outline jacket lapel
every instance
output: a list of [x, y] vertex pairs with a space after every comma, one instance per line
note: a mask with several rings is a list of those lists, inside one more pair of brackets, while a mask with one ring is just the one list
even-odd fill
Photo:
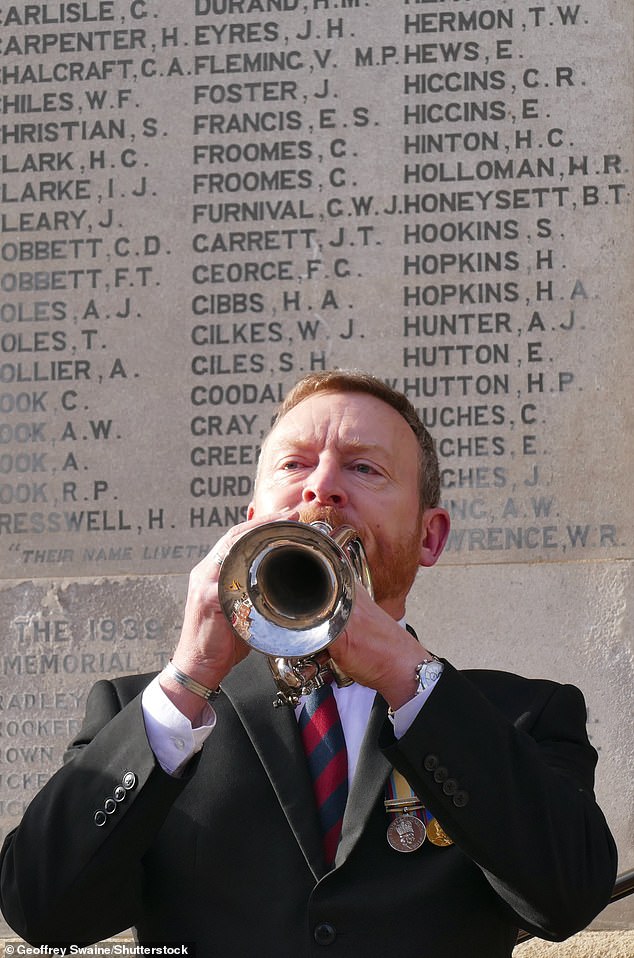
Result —
[[285, 707], [273, 708], [276, 688], [265, 656], [252, 653], [223, 681], [223, 690], [231, 701], [269, 778], [292, 831], [309, 866], [318, 880], [324, 873], [323, 853], [311, 782], [293, 708]]
[[[232, 703], [268, 776], [293, 833], [316, 880], [325, 874], [321, 837], [310, 777], [293, 708], [286, 707], [274, 708], [275, 685], [264, 656], [252, 653], [223, 681], [223, 690]], [[362, 834], [377, 800], [382, 794], [392, 767], [377, 745], [379, 730], [386, 717], [386, 702], [376, 695], [360, 752], [355, 776], [351, 786], [343, 822], [342, 835], [335, 862], [338, 866], [347, 858]]]
[[391, 771], [392, 767], [378, 747], [379, 731], [386, 717], [387, 709], [385, 701], [377, 694], [375, 698], [360, 752], [356, 772], [351, 786], [344, 816], [341, 839], [335, 861], [336, 866], [341, 865], [353, 849], [364, 830], [377, 800], [384, 792], [385, 783]]
[[[387, 705], [381, 696], [376, 694], [359, 756], [357, 768], [347, 802], [343, 823], [341, 839], [335, 861], [336, 866], [343, 863], [355, 846], [364, 830], [377, 800], [384, 795], [385, 784], [392, 770], [392, 766], [383, 754], [378, 745], [379, 732], [387, 715]], [[407, 623], [406, 629], [417, 639], [416, 631]]]

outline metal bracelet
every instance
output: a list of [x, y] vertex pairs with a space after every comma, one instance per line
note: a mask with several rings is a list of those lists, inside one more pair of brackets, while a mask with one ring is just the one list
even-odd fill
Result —
[[164, 667], [164, 672], [185, 688], [201, 697], [208, 702], [212, 701], [221, 693], [221, 687], [219, 686], [215, 689], [211, 689], [203, 685], [184, 673], [179, 669], [171, 661]]

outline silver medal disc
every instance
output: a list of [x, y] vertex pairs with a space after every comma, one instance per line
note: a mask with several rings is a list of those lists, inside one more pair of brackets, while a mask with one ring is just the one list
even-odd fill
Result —
[[426, 829], [422, 820], [415, 816], [408, 814], [402, 814], [396, 816], [387, 828], [387, 842], [395, 850], [402, 853], [408, 853], [418, 850], [424, 843], [426, 836]]

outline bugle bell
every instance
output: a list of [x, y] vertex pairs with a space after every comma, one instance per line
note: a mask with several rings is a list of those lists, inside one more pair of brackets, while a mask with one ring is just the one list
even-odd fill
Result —
[[296, 705], [300, 697], [323, 684], [323, 671], [331, 667], [339, 684], [350, 683], [324, 651], [344, 630], [352, 610], [357, 578], [372, 596], [372, 584], [363, 544], [355, 530], [348, 525], [334, 529], [326, 522], [305, 523], [289, 520], [275, 520], [250, 530], [235, 543], [223, 560], [218, 583], [220, 605], [234, 632], [252, 648], [266, 655], [278, 688], [277, 704]]

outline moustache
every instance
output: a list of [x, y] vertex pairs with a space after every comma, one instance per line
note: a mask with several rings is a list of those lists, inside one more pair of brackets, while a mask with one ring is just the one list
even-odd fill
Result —
[[333, 530], [348, 524], [345, 517], [336, 507], [328, 506], [315, 506], [309, 505], [299, 509], [299, 521], [308, 524], [318, 521], [329, 523]]

